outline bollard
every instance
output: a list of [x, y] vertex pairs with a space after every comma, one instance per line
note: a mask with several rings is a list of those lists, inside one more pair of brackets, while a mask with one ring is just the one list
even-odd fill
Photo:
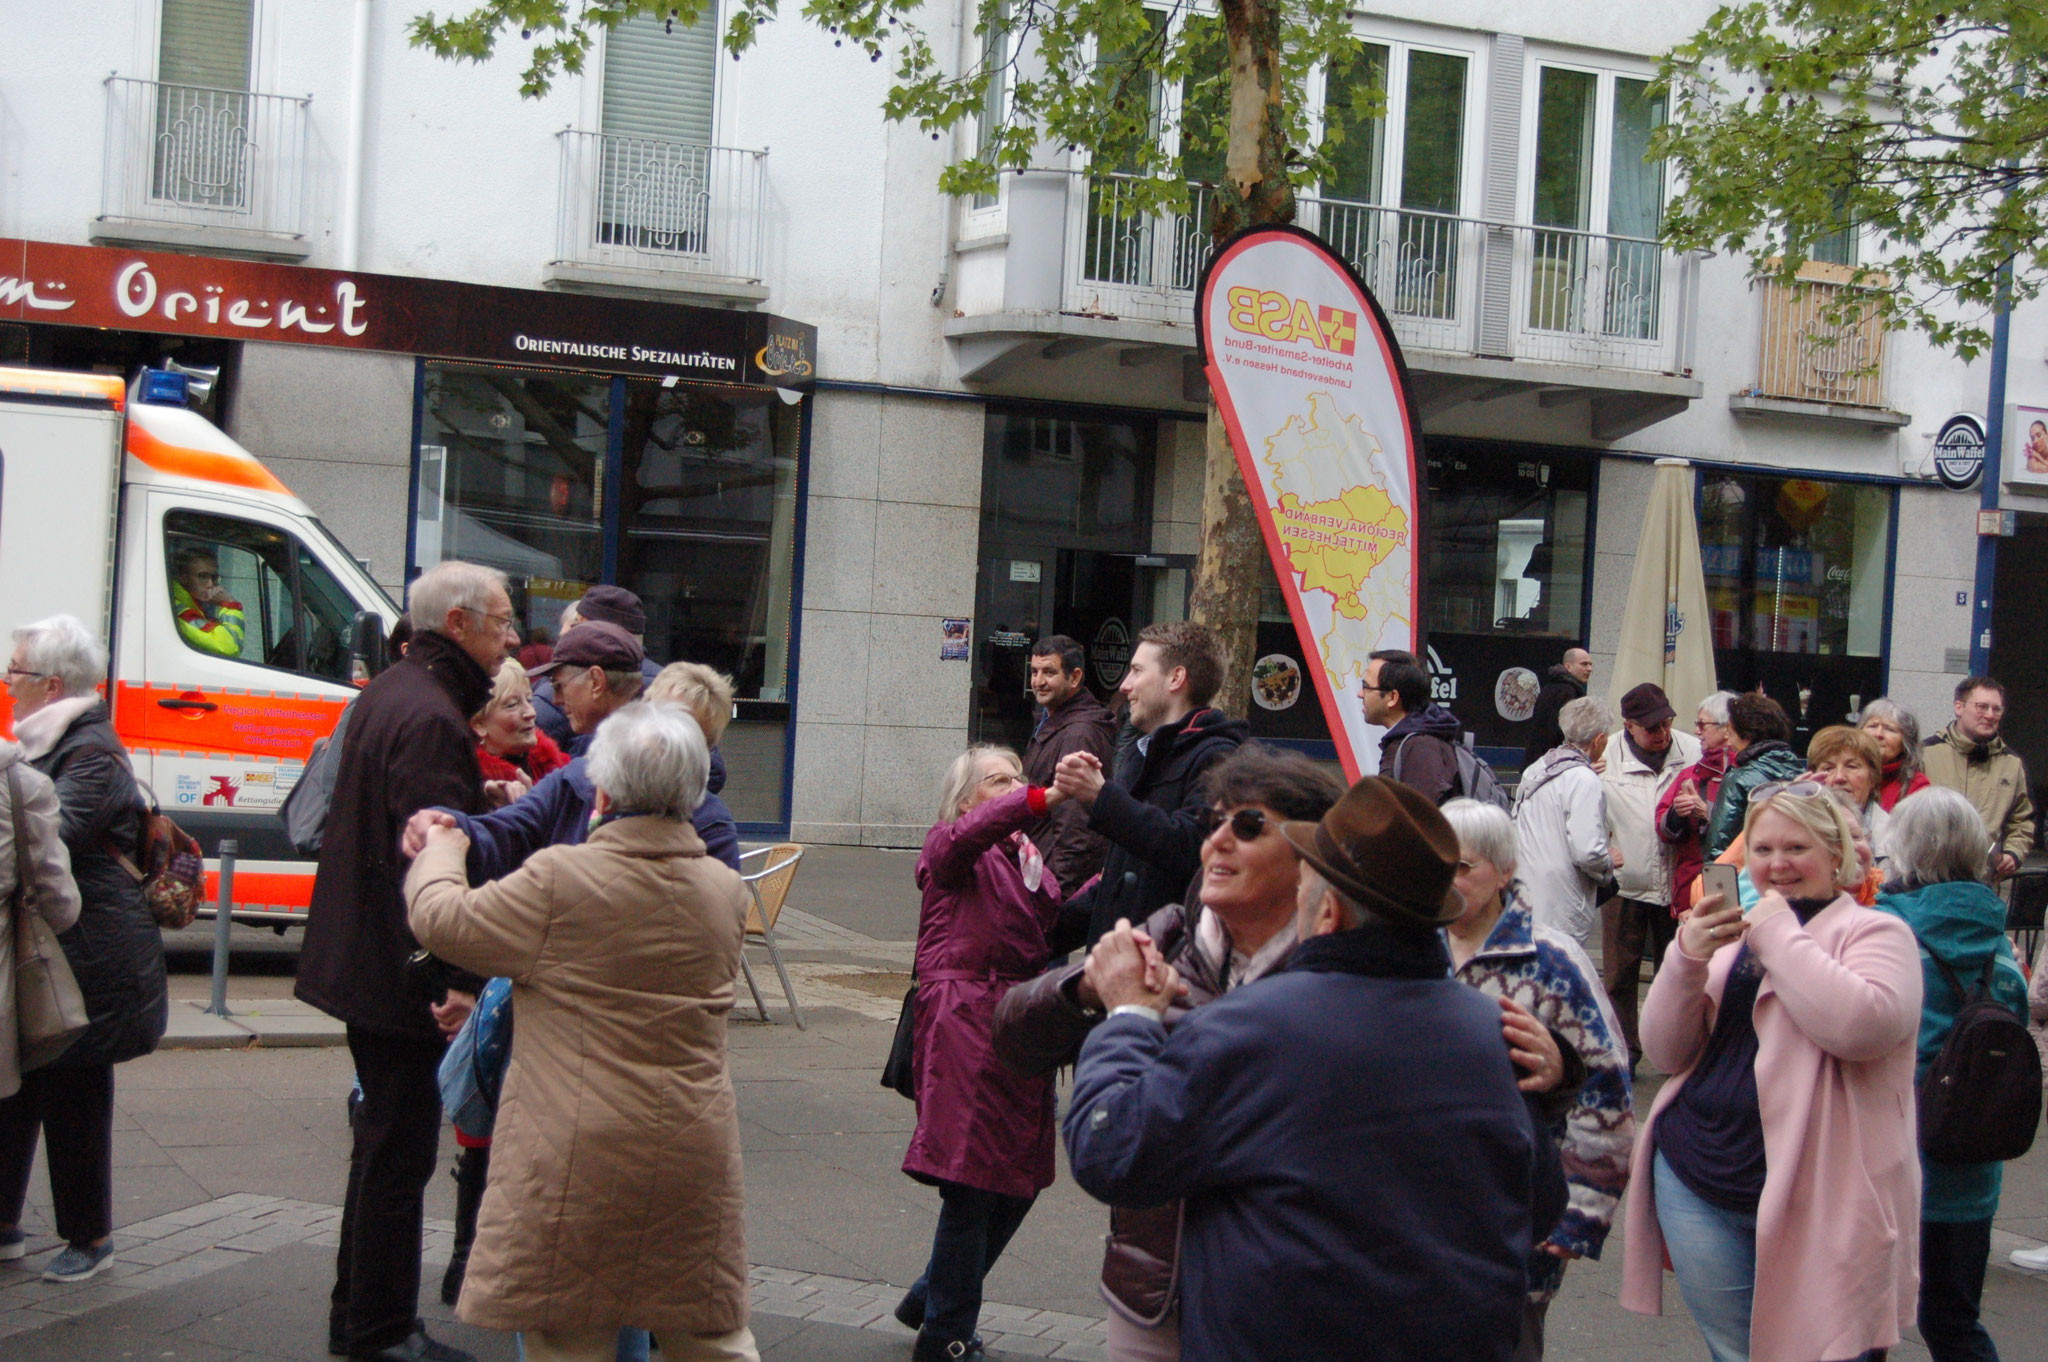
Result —
[[234, 862], [239, 848], [235, 839], [223, 839], [218, 846], [219, 873], [211, 988], [211, 1004], [206, 1011], [223, 1019], [231, 1016], [226, 1001], [226, 990], [232, 926], [232, 886]]

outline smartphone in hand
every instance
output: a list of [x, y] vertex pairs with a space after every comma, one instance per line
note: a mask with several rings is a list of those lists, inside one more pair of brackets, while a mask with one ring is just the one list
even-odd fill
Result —
[[1723, 896], [1722, 908], [1741, 908], [1739, 887], [1741, 871], [1739, 867], [1725, 863], [1710, 863], [1703, 867], [1702, 876], [1705, 895], [1719, 894]]

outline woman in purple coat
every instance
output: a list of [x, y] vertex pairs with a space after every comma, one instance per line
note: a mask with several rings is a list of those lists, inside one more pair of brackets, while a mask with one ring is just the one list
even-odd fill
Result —
[[913, 1362], [981, 1358], [984, 1349], [975, 1331], [984, 1277], [1054, 1173], [1054, 1090], [1051, 1075], [1024, 1076], [997, 1060], [990, 1043], [995, 1007], [1009, 987], [1040, 972], [1050, 955], [1049, 938], [1059, 911], [1060, 887], [1023, 831], [1062, 799], [1058, 791], [1025, 786], [1019, 756], [1008, 748], [979, 744], [953, 760], [942, 789], [938, 822], [927, 836], [915, 874], [922, 896], [915, 966], [919, 985], [915, 1029], [918, 1123], [903, 1164], [907, 1175], [941, 1189], [942, 1205], [928, 1267], [897, 1307], [896, 1318], [919, 1331]]

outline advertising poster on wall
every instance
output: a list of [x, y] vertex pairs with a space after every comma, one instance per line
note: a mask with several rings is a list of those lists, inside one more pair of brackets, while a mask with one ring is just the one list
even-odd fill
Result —
[[2005, 450], [2002, 472], [2005, 484], [2014, 490], [2048, 497], [2048, 406], [2014, 404], [2007, 407]]
[[[1351, 780], [1378, 770], [1380, 729], [1367, 723], [1359, 692], [1371, 651], [1416, 648], [1420, 612], [1418, 564], [1418, 424], [1409, 399], [1405, 368], [1387, 320], [1350, 267], [1317, 237], [1295, 227], [1250, 228], [1227, 243], [1203, 271], [1196, 317], [1201, 355], [1253, 504], [1341, 764]], [[1270, 655], [1255, 683], [1270, 705], [1301, 685]]]

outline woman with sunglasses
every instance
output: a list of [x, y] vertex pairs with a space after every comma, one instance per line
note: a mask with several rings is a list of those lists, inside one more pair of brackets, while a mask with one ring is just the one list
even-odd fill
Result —
[[914, 1036], [917, 1124], [902, 1166], [906, 1175], [939, 1188], [942, 1203], [928, 1266], [896, 1309], [897, 1319], [918, 1331], [914, 1362], [980, 1358], [983, 1348], [976, 1332], [983, 1279], [1054, 1174], [1054, 1093], [1051, 1075], [1022, 1075], [998, 1061], [988, 1041], [996, 1005], [1006, 990], [1045, 967], [1061, 903], [1060, 887], [1024, 831], [1064, 799], [1058, 790], [1025, 786], [1019, 755], [1008, 748], [979, 743], [954, 759], [942, 783], [937, 822], [927, 835], [914, 877], [923, 895], [914, 963], [918, 985]]
[[1913, 1122], [1915, 1047], [1923, 1000], [1920, 958], [1911, 930], [1894, 915], [1860, 905], [1845, 891], [1864, 877], [1848, 813], [1828, 789], [1804, 781], [1755, 789], [1746, 810], [1747, 873], [1761, 896], [1748, 912], [1712, 893], [1687, 914], [1643, 1005], [1641, 1035], [1647, 1058], [1671, 1075], [1639, 1131], [1633, 1157], [1621, 1304], [1640, 1313], [1661, 1314], [1663, 1261], [1667, 1252], [1685, 1301], [1716, 1362], [1847, 1362], [1895, 1344], [1914, 1317], [1920, 1175]]
[[[1201, 847], [1201, 872], [1183, 905], [1171, 904], [1155, 912], [1141, 929], [1186, 990], [1167, 1010], [1166, 1025], [1173, 1028], [1188, 1011], [1278, 969], [1294, 946], [1300, 860], [1277, 829], [1283, 821], [1318, 822], [1344, 792], [1335, 775], [1302, 755], [1247, 742], [1203, 775], [1211, 828]], [[1177, 1255], [1180, 1204], [1148, 1209], [1113, 1208], [1102, 1271], [1102, 1292], [1110, 1307], [1107, 1348], [1112, 1362], [1169, 1362], [1179, 1356]], [[997, 1054], [1021, 1072], [1048, 1075], [1075, 1060], [1082, 1042], [1104, 1013], [1077, 962], [1009, 990], [997, 1012], [994, 1041]]]
[[1523, 1331], [1513, 1362], [1534, 1362], [1542, 1357], [1545, 1316], [1569, 1262], [1584, 1256], [1598, 1259], [1626, 1184], [1634, 1128], [1630, 1056], [1617, 1019], [1590, 958], [1564, 930], [1537, 924], [1516, 892], [1517, 838], [1514, 822], [1498, 807], [1470, 799], [1455, 799], [1441, 809], [1459, 838], [1460, 856], [1454, 887], [1466, 905], [1464, 914], [1443, 930], [1456, 978], [1496, 998], [1514, 998], [1575, 1050], [1585, 1075], [1569, 1108], [1548, 1113], [1566, 1173], [1570, 1201], [1561, 1220], [1531, 1255]]

